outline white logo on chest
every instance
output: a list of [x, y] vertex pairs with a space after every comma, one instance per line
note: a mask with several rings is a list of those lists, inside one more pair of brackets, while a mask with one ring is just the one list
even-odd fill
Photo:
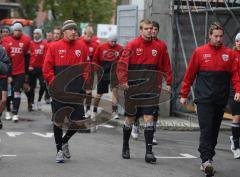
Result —
[[226, 62], [227, 61], [229, 60], [229, 55], [227, 54], [223, 54], [222, 56], [222, 60]]
[[75, 50], [75, 55], [78, 57], [80, 57], [81, 53], [81, 51], [79, 50]]

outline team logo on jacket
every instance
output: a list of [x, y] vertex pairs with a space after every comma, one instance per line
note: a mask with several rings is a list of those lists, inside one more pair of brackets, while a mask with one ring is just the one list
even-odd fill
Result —
[[75, 53], [77, 57], [80, 57], [81, 53], [81, 51], [79, 50], [75, 50]]
[[141, 55], [143, 53], [143, 49], [141, 48], [137, 48], [136, 51], [136, 55]]
[[157, 54], [157, 50], [153, 49], [152, 52], [152, 56], [156, 56]]
[[40, 45], [40, 49], [43, 50], [44, 49], [44, 45]]
[[61, 49], [63, 50], [58, 50], [59, 55], [62, 55], [66, 53], [66, 50]]
[[228, 61], [229, 59], [229, 55], [225, 54], [223, 54], [222, 57], [223, 61]]
[[208, 59], [212, 57], [212, 55], [210, 54], [203, 54], [204, 59]]
[[21, 47], [21, 49], [24, 45], [24, 43], [19, 43], [19, 47]]

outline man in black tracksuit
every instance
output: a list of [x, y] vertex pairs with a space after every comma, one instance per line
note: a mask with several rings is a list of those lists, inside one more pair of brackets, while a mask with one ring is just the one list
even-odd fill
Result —
[[197, 106], [197, 111], [200, 129], [200, 141], [199, 150], [202, 161], [201, 168], [207, 175], [212, 176], [214, 173], [214, 169], [212, 165], [212, 161], [215, 154], [215, 147], [217, 144], [217, 140], [221, 122], [223, 118], [224, 108], [227, 103], [229, 92], [230, 80], [232, 80], [234, 88], [236, 92], [234, 100], [238, 102], [240, 97], [239, 76], [237, 70], [236, 60], [231, 49], [227, 48], [223, 45], [223, 37], [224, 31], [222, 26], [218, 23], [214, 23], [210, 26], [209, 33], [209, 43], [195, 49], [184, 77], [182, 84], [180, 103], [185, 105], [187, 102], [187, 97], [191, 87], [196, 77], [195, 94], [196, 99], [194, 101]]

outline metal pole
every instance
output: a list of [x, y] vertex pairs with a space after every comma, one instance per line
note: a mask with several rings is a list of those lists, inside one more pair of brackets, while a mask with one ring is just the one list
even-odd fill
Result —
[[[193, 11], [191, 12], [194, 13], [203, 13], [207, 11], [210, 12], [214, 11], [217, 12], [227, 11], [227, 9], [226, 8], [222, 8], [218, 7], [220, 8], [215, 8], [205, 9], [207, 8], [203, 9], [198, 9], [198, 11], [197, 12]], [[229, 10], [233, 10], [231, 11], [236, 10], [240, 10], [240, 7], [232, 7], [230, 8], [229, 6]], [[182, 11], [183, 15], [185, 13], [188, 13], [188, 11]]]
[[[208, 14], [209, 16], [208, 11], [206, 11], [205, 14], [205, 45], [207, 43], [208, 39]], [[206, 1], [206, 8], [208, 8], [208, 5]]]
[[196, 47], [198, 47], [198, 45], [196, 37], [195, 29], [193, 23], [191, 11], [189, 4], [189, 0], [185, 1], [187, 2], [188, 12], [190, 20], [192, 30], [195, 44]]
[[[181, 33], [179, 23], [178, 14], [176, 14], [176, 26], [178, 34], [180, 44], [184, 60], [185, 67], [187, 70], [188, 64], [186, 54], [184, 47]], [[192, 86], [191, 89], [191, 93], [194, 101], [195, 97], [194, 92]]]

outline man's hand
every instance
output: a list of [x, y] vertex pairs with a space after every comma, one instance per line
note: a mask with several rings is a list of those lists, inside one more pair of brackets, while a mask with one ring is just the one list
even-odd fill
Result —
[[171, 86], [169, 85], [167, 85], [166, 88], [168, 92], [171, 92]]
[[122, 84], [120, 84], [120, 88], [124, 89], [122, 90], [127, 90], [129, 87], [130, 86], [126, 83]]
[[34, 70], [34, 68], [30, 66], [29, 68], [29, 72], [30, 71]]
[[186, 105], [187, 103], [187, 98], [180, 97], [182, 98], [180, 98], [180, 102], [182, 105]]
[[234, 101], [239, 102], [240, 102], [240, 93], [235, 93], [234, 97]]

